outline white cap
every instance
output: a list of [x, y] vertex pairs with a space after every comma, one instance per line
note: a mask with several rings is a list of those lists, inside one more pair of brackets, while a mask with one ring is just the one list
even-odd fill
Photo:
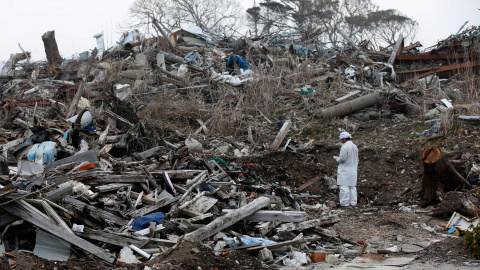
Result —
[[343, 138], [347, 139], [352, 138], [351, 134], [350, 134], [347, 132], [341, 132], [339, 136], [339, 139], [345, 139]]

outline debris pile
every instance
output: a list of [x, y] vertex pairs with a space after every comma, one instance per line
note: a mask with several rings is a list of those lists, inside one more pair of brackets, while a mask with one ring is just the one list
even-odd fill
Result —
[[[275, 264], [300, 266], [323, 261], [337, 263], [341, 254], [349, 257], [362, 256], [369, 244], [342, 236], [330, 227], [342, 220], [335, 208], [335, 166], [326, 159], [338, 147], [324, 142], [339, 130], [347, 130], [360, 137], [363, 123], [387, 119], [392, 126], [381, 126], [384, 130], [409, 121], [423, 123], [429, 129], [419, 130], [406, 142], [424, 144], [443, 137], [442, 130], [451, 127], [455, 114], [473, 112], [478, 103], [468, 107], [460, 101], [472, 101], [477, 93], [466, 86], [479, 85], [478, 78], [462, 78], [464, 68], [476, 75], [478, 63], [478, 28], [474, 27], [441, 42], [432, 50], [420, 53], [418, 43], [405, 47], [401, 36], [390, 48], [372, 52], [367, 41], [358, 45], [342, 32], [348, 46], [329, 48], [284, 39], [261, 37], [236, 39], [208, 35], [197, 27], [176, 30], [167, 38], [146, 38], [137, 30], [125, 33], [114, 47], [105, 49], [102, 34], [96, 34], [97, 48], [70, 59], [61, 59], [53, 30], [42, 35], [48, 61], [32, 62], [30, 52], [14, 53], [0, 69], [1, 120], [0, 199], [0, 254], [16, 257], [11, 251], [30, 250], [37, 256], [50, 260], [102, 261], [107, 266], [138, 264], [157, 269], [186, 269], [184, 256], [208, 268], [235, 268], [234, 260], [257, 270]], [[420, 156], [410, 156], [400, 150], [389, 152], [384, 164], [396, 164], [390, 173], [405, 181], [393, 189], [383, 171], [375, 170], [378, 151], [363, 145], [363, 162], [372, 166], [359, 173], [360, 199], [364, 205], [395, 204], [418, 196]], [[425, 205], [451, 201], [448, 196], [461, 187], [467, 189], [479, 183], [478, 153], [453, 161], [442, 157], [442, 151], [428, 148], [424, 153], [424, 172], [421, 195]], [[473, 215], [480, 213], [477, 197], [471, 194], [470, 199], [436, 214], [456, 212]], [[287, 154], [295, 159], [291, 167], [270, 166]], [[476, 124], [480, 117], [473, 115], [460, 115], [457, 119]], [[436, 161], [441, 162], [449, 173], [436, 171]], [[385, 253], [397, 252], [393, 247], [384, 249]], [[464, 165], [468, 176], [457, 170]]]

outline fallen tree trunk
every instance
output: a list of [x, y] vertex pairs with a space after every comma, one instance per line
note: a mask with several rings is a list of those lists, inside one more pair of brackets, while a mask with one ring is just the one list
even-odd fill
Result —
[[459, 174], [451, 162], [443, 156], [440, 149], [436, 147], [430, 147], [424, 151], [422, 156], [424, 172], [423, 171], [422, 186], [420, 192], [420, 196], [422, 200], [422, 205], [425, 206], [438, 202], [438, 194], [442, 194], [446, 192], [462, 189], [471, 189], [470, 183], [464, 179], [464, 177]]

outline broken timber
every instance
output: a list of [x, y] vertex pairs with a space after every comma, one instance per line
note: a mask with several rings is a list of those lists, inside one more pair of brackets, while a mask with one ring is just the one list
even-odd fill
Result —
[[292, 124], [291, 120], [286, 120], [281, 129], [277, 135], [274, 141], [270, 146], [271, 150], [278, 150], [282, 142], [286, 136]]
[[195, 241], [201, 241], [234, 224], [245, 217], [248, 216], [264, 207], [268, 206], [270, 202], [270, 199], [265, 197], [259, 197], [253, 201], [248, 204], [225, 215], [217, 218], [212, 222], [205, 226], [196, 230], [185, 235], [185, 239]]
[[3, 205], [3, 209], [20, 218], [38, 227], [43, 230], [56, 236], [82, 249], [107, 262], [112, 264], [115, 262], [116, 258], [101, 248], [71, 233], [56, 225], [49, 222], [44, 219], [39, 217], [15, 204]]
[[[299, 222], [304, 221], [308, 219], [307, 213], [300, 211], [285, 211], [265, 210], [261, 210], [243, 218], [243, 220], [260, 221], [270, 221], [293, 222]], [[229, 213], [236, 210], [233, 209], [224, 209], [221, 211], [225, 213]]]

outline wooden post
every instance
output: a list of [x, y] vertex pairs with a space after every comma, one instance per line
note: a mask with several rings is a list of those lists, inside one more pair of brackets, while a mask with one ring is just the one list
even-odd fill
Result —
[[402, 34], [400, 34], [394, 47], [392, 51], [392, 53], [387, 63], [390, 65], [393, 65], [397, 56], [397, 55], [401, 54], [404, 46], [404, 38]]
[[48, 65], [53, 68], [60, 66], [63, 60], [59, 53], [59, 52], [55, 37], [55, 31], [48, 31], [42, 35], [42, 38], [48, 62]]
[[460, 188], [471, 189], [471, 184], [462, 177], [456, 170], [449, 160], [443, 156], [440, 149], [436, 147], [430, 147], [425, 150], [422, 155], [424, 172], [423, 171], [422, 186], [420, 192], [420, 196], [423, 201], [423, 205], [426, 206], [438, 202], [438, 197], [437, 193], [442, 194], [446, 192], [458, 190]]
[[185, 239], [195, 241], [201, 241], [213, 235], [230, 226], [234, 224], [240, 220], [269, 205], [270, 199], [266, 197], [261, 197], [256, 199], [248, 204], [225, 215], [217, 218], [215, 220], [204, 227], [198, 229], [185, 235]]

